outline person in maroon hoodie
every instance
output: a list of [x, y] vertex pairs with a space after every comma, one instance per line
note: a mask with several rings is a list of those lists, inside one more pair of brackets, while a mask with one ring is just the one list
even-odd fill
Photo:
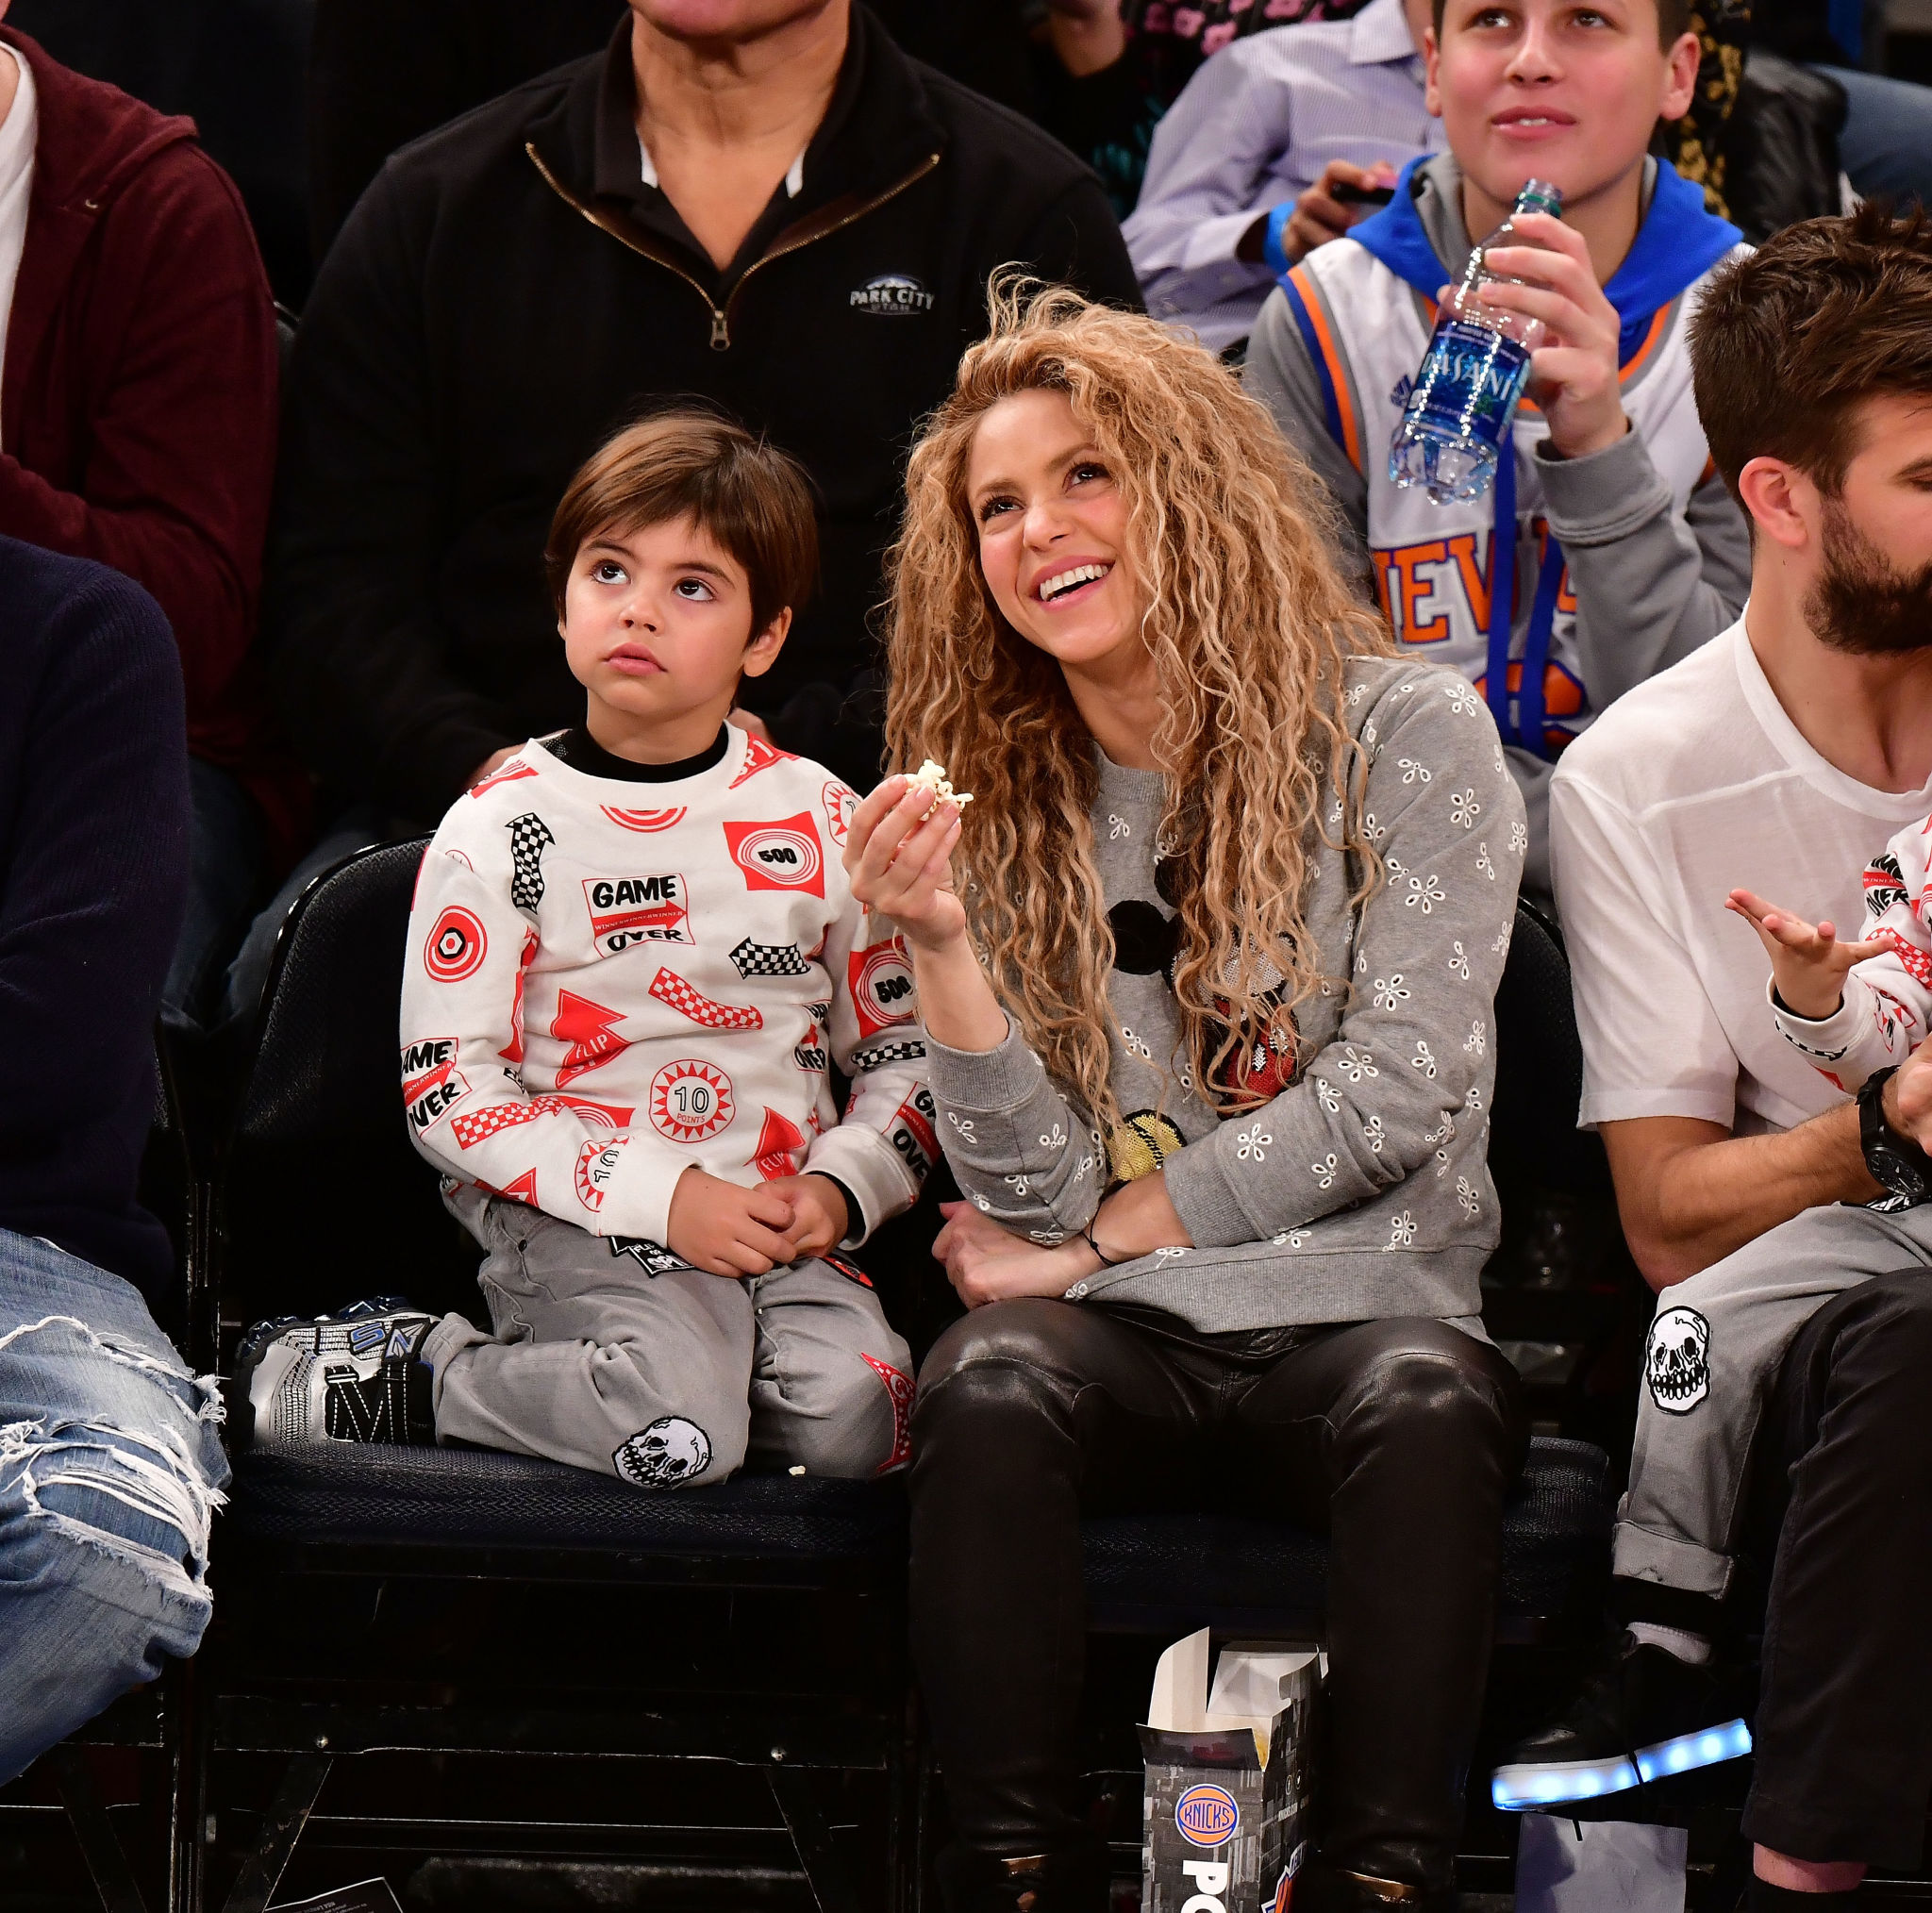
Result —
[[163, 607], [179, 648], [185, 682], [193, 807], [192, 895], [163, 1006], [198, 1016], [268, 879], [293, 858], [305, 823], [306, 784], [275, 749], [251, 659], [275, 449], [277, 348], [273, 299], [237, 189], [199, 146], [192, 120], [163, 116], [117, 90], [58, 65], [26, 36], [0, 26], [0, 535], [106, 564], [138, 580]]

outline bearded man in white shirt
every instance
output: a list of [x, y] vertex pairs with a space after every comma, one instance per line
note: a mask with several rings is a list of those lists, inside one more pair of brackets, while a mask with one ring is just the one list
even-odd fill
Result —
[[[1752, 522], [1752, 596], [1739, 624], [1617, 702], [1560, 761], [1550, 800], [1556, 884], [1573, 961], [1586, 1070], [1581, 1122], [1603, 1135], [1633, 1256], [1661, 1296], [1645, 1415], [1690, 1416], [1723, 1381], [1710, 1346], [1686, 1322], [1683, 1349], [1662, 1349], [1667, 1323], [1693, 1314], [1675, 1289], [1805, 1212], [1887, 1201], [1898, 1226], [1890, 1260], [1822, 1250], [1828, 1227], [1781, 1235], [1825, 1303], [1760, 1353], [1757, 1465], [1788, 1469], [1792, 1489], [1776, 1549], [1756, 1728], [1757, 1773], [1742, 1829], [1756, 1842], [1753, 1913], [1844, 1906], [1869, 1865], [1917, 1866], [1932, 1775], [1932, 1647], [1922, 1622], [1932, 1595], [1932, 1230], [1898, 1194], [1932, 1136], [1932, 1052], [1922, 1048], [1857, 1105], [1774, 1026], [1764, 948], [1724, 905], [1739, 886], [1849, 930], [1864, 914], [1859, 873], [1901, 826], [1932, 811], [1932, 224], [1866, 208], [1852, 218], [1807, 222], [1720, 270], [1692, 328], [1696, 397], [1716, 466]], [[1682, 1572], [1735, 1542], [1742, 1483], [1719, 1499], [1728, 1530], [1696, 1549], [1648, 1514], [1633, 1478], [1613, 1561], [1624, 1632], [1569, 1715], [1516, 1748], [1496, 1781], [1520, 1805], [1571, 1799], [1593, 1772], [1614, 1788], [1682, 1765], [1742, 1751], [1715, 1733], [1738, 1709], [1711, 1665], [1710, 1637], [1726, 1582]], [[1689, 1378], [1657, 1380], [1659, 1350]]]

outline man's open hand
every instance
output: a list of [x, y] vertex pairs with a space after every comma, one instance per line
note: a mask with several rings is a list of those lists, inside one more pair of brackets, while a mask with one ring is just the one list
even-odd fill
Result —
[[794, 1259], [790, 1234], [795, 1226], [795, 1202], [789, 1196], [776, 1193], [777, 1184], [747, 1189], [690, 1167], [681, 1173], [672, 1198], [667, 1227], [668, 1247], [689, 1264], [707, 1273], [728, 1277], [765, 1273]]
[[1770, 956], [1777, 995], [1791, 1012], [1809, 1021], [1824, 1021], [1835, 1014], [1842, 1002], [1842, 977], [1856, 963], [1884, 954], [1889, 946], [1881, 940], [1841, 942], [1828, 919], [1815, 925], [1741, 889], [1731, 891], [1724, 907], [1752, 924]]

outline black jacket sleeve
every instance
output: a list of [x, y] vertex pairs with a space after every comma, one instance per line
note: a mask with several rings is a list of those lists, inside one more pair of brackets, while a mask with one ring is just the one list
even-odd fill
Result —
[[188, 790], [182, 675], [172, 633], [157, 604], [138, 586], [105, 568], [88, 567], [88, 582], [59, 604], [42, 649], [40, 681], [31, 691], [15, 681], [12, 695], [24, 695], [19, 800], [0, 890], [0, 1041], [8, 1059], [8, 1090], [0, 1101], [0, 1158], [40, 1153], [48, 1138], [89, 1130], [132, 1094], [144, 1110], [152, 1107], [152, 1028], [184, 909], [188, 872]]
[[406, 816], [436, 819], [485, 757], [525, 734], [508, 735], [501, 714], [449, 670], [424, 555], [435, 548], [438, 471], [430, 408], [434, 381], [422, 314], [423, 262], [390, 173], [384, 173], [358, 204], [326, 261], [306, 310], [290, 368], [279, 491], [271, 546], [268, 617], [271, 671], [280, 705], [303, 757], [341, 788], [371, 797]]
[[1047, 207], [1035, 223], [1021, 258], [1044, 280], [1068, 285], [1094, 299], [1132, 311], [1144, 310], [1142, 296], [1116, 215], [1097, 178], [1086, 173]]

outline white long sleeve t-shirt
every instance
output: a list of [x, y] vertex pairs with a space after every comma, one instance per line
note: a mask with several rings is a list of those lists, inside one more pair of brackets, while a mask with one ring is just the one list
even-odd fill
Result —
[[1774, 985], [1768, 985], [1774, 1020], [1782, 1036], [1836, 1087], [1853, 1094], [1877, 1071], [1902, 1062], [1921, 1044], [1932, 1021], [1932, 937], [1924, 919], [1932, 901], [1927, 855], [1932, 853], [1932, 818], [1901, 828], [1862, 872], [1865, 909], [1860, 940], [1887, 942], [1889, 953], [1856, 964], [1844, 978], [1840, 1008], [1828, 1019], [1814, 1021], [1796, 1016], [1777, 1000]]
[[[856, 1200], [848, 1248], [912, 1202], [938, 1149], [910, 967], [890, 922], [874, 918], [853, 898], [840, 856], [856, 794], [821, 767], [727, 728], [721, 760], [673, 781], [642, 783], [587, 774], [535, 740], [450, 808], [425, 857], [414, 895], [400, 1018], [404, 1096], [416, 1147], [441, 1169], [598, 1234], [665, 1246], [673, 1189], [687, 1166], [744, 1186], [812, 1171], [836, 1178]], [[831, 1061], [853, 1081], [842, 1122], [827, 1081]]]

